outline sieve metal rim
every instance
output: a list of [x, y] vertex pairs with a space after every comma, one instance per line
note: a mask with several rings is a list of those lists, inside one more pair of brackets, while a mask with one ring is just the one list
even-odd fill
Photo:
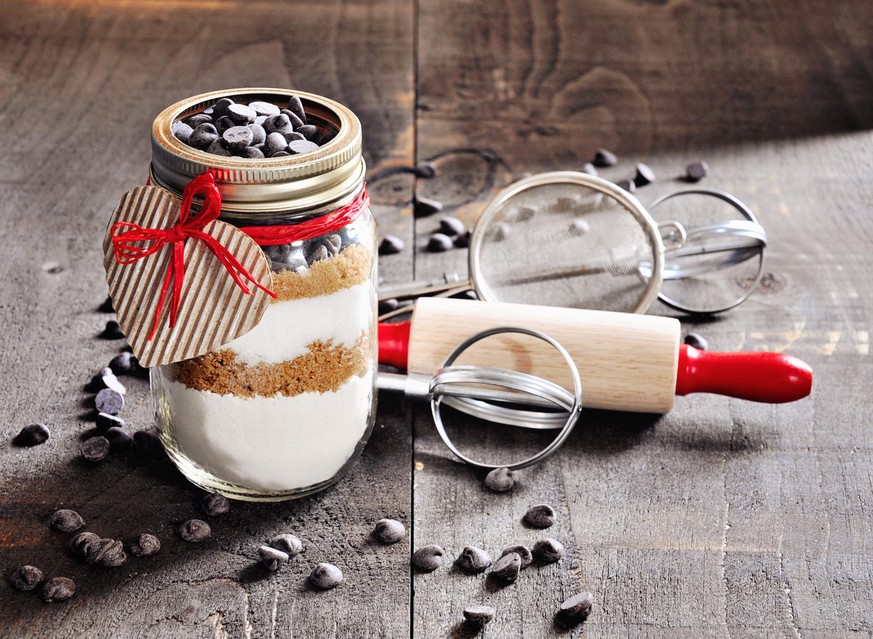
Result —
[[479, 257], [487, 227], [504, 205], [519, 194], [532, 188], [554, 184], [573, 184], [589, 188], [616, 200], [632, 214], [646, 234], [653, 249], [653, 263], [652, 274], [642, 295], [634, 308], [626, 311], [636, 313], [645, 313], [658, 297], [662, 282], [664, 265], [664, 245], [655, 221], [636, 197], [617, 185], [597, 176], [573, 171], [553, 171], [531, 175], [511, 184], [499, 192], [489, 203], [480, 216], [471, 234], [470, 243], [468, 250], [468, 270], [470, 284], [481, 299], [500, 301], [483, 276]]
[[[702, 310], [683, 304], [668, 296], [659, 289], [658, 300], [673, 309], [693, 315], [715, 315], [729, 310], [738, 306], [748, 299], [758, 286], [763, 276], [765, 268], [765, 256], [766, 242], [761, 247], [759, 254], [759, 264], [755, 279], [744, 294], [726, 306]], [[766, 233], [757, 218], [748, 206], [736, 197], [731, 194], [719, 189], [707, 188], [693, 188], [674, 191], [660, 196], [649, 205], [649, 210], [653, 210], [659, 205], [668, 200], [681, 195], [701, 195], [715, 197], [731, 205], [747, 220], [759, 226], [766, 236]]]
[[[477, 333], [466, 339], [453, 349], [434, 376], [431, 382], [431, 411], [438, 433], [445, 444], [453, 454], [466, 463], [475, 467], [490, 470], [503, 467], [513, 470], [525, 468], [546, 459], [555, 453], [568, 438], [578, 420], [582, 407], [582, 385], [580, 373], [571, 355], [557, 340], [540, 331], [521, 327], [505, 326], [485, 330]], [[463, 454], [454, 444], [445, 429], [440, 410], [442, 395], [433, 395], [434, 380], [437, 380], [440, 372], [453, 364], [460, 355], [472, 345], [488, 337], [503, 333], [513, 333], [524, 334], [545, 341], [558, 351], [568, 365], [573, 381], [573, 389], [574, 402], [563, 427], [552, 442], [536, 454], [521, 461], [511, 464], [489, 464], [475, 460]], [[519, 390], [524, 390], [520, 384]]]

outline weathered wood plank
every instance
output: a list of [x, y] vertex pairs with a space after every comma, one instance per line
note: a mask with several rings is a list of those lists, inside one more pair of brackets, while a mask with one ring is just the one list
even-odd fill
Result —
[[[116, 353], [121, 344], [95, 339], [108, 317], [95, 311], [106, 295], [99, 248], [108, 216], [123, 191], [142, 182], [148, 172], [150, 120], [168, 104], [198, 92], [238, 86], [298, 87], [345, 102], [363, 121], [366, 160], [370, 168], [413, 161], [413, 14], [410, 2], [218, 3], [162, 2], [6, 2], [0, 28], [0, 115], [3, 145], [17, 150], [0, 157], [0, 231], [5, 239], [0, 278], [3, 331], [0, 337], [0, 366], [6, 372], [0, 395], [0, 485], [0, 563], [4, 574], [25, 561], [76, 579], [80, 592], [66, 605], [45, 605], [34, 595], [0, 587], [0, 635], [12, 637], [174, 637], [407, 636], [409, 631], [408, 542], [383, 548], [367, 537], [375, 521], [385, 516], [410, 520], [410, 418], [396, 403], [384, 402], [364, 456], [339, 485], [315, 497], [284, 505], [233, 505], [231, 513], [213, 520], [214, 537], [196, 547], [180, 541], [173, 528], [197, 513], [198, 494], [166, 460], [144, 463], [117, 457], [94, 467], [78, 460], [79, 437], [90, 428], [88, 398], [81, 386]], [[68, 536], [48, 530], [48, 516], [59, 507], [77, 508], [94, 531], [119, 538], [147, 529], [163, 539], [162, 553], [150, 559], [131, 559], [123, 568], [112, 570], [81, 566], [64, 549]], [[305, 540], [306, 553], [269, 579], [256, 570], [257, 546], [282, 531], [294, 531]], [[146, 382], [126, 379], [131, 400], [123, 415], [134, 430], [153, 424]], [[305, 587], [307, 574], [318, 561], [333, 561], [343, 568], [347, 581], [334, 591], [319, 593]], [[32, 449], [13, 448], [8, 443], [23, 425], [37, 421], [48, 422], [54, 435], [45, 445]], [[410, 215], [401, 206], [374, 206], [379, 222], [411, 234]], [[387, 265], [387, 275], [400, 279], [411, 277], [411, 262]]]

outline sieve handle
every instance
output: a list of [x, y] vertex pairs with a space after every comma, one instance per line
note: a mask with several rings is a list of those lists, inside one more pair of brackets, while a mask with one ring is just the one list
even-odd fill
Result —
[[780, 353], [766, 352], [747, 352], [725, 353], [702, 351], [683, 344], [680, 348], [677, 374], [676, 395], [684, 395], [697, 392], [714, 393], [752, 401], [768, 403], [785, 403], [801, 399], [810, 394], [813, 374], [810, 366], [797, 358]]

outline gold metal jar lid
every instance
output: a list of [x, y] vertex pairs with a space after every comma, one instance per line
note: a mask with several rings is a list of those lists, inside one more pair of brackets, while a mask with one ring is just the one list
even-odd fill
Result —
[[[363, 184], [365, 168], [361, 150], [361, 125], [353, 112], [343, 105], [322, 96], [294, 90], [270, 88], [240, 88], [200, 94], [183, 100], [167, 108], [155, 118], [152, 128], [152, 160], [150, 175], [152, 182], [180, 196], [190, 179], [207, 172], [214, 176], [222, 195], [222, 216], [257, 218], [259, 214], [279, 211], [312, 213], [321, 208], [341, 206], [355, 196]], [[284, 107], [290, 97], [295, 95], [299, 97], [304, 107], [308, 122], [335, 134], [331, 140], [312, 152], [280, 158], [249, 159], [213, 155], [189, 146], [176, 138], [171, 128], [175, 121], [197, 113], [224, 97], [243, 102], [266, 101]]]

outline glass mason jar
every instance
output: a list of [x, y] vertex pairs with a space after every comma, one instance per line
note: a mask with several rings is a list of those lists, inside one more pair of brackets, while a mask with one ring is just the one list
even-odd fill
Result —
[[[213, 175], [223, 198], [220, 219], [246, 230], [261, 245], [272, 267], [275, 294], [260, 322], [252, 331], [200, 357], [151, 369], [151, 383], [162, 441], [172, 461], [191, 482], [206, 490], [243, 500], [274, 501], [296, 498], [322, 490], [337, 481], [358, 456], [371, 432], [375, 416], [377, 356], [376, 321], [377, 316], [375, 226], [365, 195], [360, 123], [348, 108], [317, 95], [279, 89], [245, 88], [193, 96], [168, 108], [154, 120], [150, 182], [179, 196], [190, 179], [207, 171]], [[257, 159], [219, 156], [188, 146], [173, 135], [172, 124], [199, 112], [225, 97], [242, 104], [260, 100], [284, 108], [293, 94], [300, 98], [309, 124], [319, 127], [320, 148], [297, 155]], [[317, 228], [304, 238], [285, 242], [281, 237], [304, 225]], [[264, 228], [278, 234], [280, 243], [259, 239]]]

